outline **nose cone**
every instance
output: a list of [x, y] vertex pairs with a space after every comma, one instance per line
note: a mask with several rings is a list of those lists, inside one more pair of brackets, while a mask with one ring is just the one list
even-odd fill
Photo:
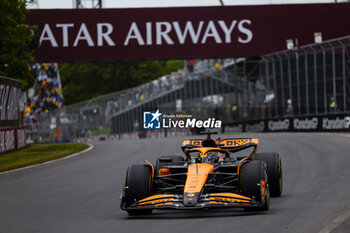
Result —
[[184, 195], [183, 202], [184, 206], [192, 207], [196, 206], [196, 205], [198, 202], [199, 197], [199, 193], [184, 193]]
[[213, 165], [209, 164], [193, 164], [188, 167], [187, 179], [186, 182], [184, 192], [184, 197], [183, 201], [185, 206], [195, 206], [198, 202], [200, 192], [201, 192], [210, 172], [213, 172], [214, 168]]

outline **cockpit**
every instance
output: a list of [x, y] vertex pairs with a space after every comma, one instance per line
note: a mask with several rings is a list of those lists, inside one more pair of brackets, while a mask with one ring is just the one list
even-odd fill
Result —
[[225, 158], [229, 156], [227, 152], [219, 149], [215, 149], [215, 148], [207, 150], [208, 149], [202, 148], [204, 149], [192, 149], [191, 151], [187, 152], [189, 156], [190, 162], [191, 164], [198, 163], [206, 163], [213, 164], [223, 162]]

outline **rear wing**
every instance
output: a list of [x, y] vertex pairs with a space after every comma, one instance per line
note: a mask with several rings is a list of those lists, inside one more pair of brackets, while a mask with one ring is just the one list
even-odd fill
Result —
[[251, 138], [237, 138], [235, 139], [224, 139], [220, 141], [218, 146], [221, 148], [225, 149], [229, 149], [237, 147], [245, 146], [246, 145], [250, 145], [250, 146], [254, 145], [258, 145], [259, 143], [259, 139]]
[[191, 139], [189, 140], [184, 140], [182, 144], [182, 146], [189, 146], [202, 147], [202, 144], [203, 140], [201, 139]]
[[[215, 141], [216, 143], [218, 148], [226, 150], [230, 152], [237, 152], [248, 148], [253, 147], [254, 149], [248, 158], [252, 159], [257, 150], [259, 146], [259, 139], [253, 138], [235, 138], [233, 139], [226, 139], [220, 140], [220, 139]], [[202, 147], [202, 144], [203, 140], [201, 139], [192, 139], [188, 140], [184, 140], [182, 144], [182, 148], [189, 147], [189, 148]]]
[[230, 152], [237, 152], [252, 147], [254, 148], [250, 155], [249, 155], [247, 159], [250, 160], [252, 160], [259, 146], [259, 140], [254, 138], [243, 138], [237, 139], [226, 139], [222, 140], [218, 146], [222, 149], [228, 150]]
[[[219, 148], [225, 149], [229, 149], [242, 146], [249, 144], [253, 144], [258, 145], [259, 143], [259, 139], [251, 138], [236, 138], [234, 139], [230, 139], [216, 140], [216, 144], [217, 144]], [[202, 144], [203, 140], [201, 139], [191, 139], [189, 140], [184, 140], [182, 144], [182, 146], [189, 146], [202, 147]]]

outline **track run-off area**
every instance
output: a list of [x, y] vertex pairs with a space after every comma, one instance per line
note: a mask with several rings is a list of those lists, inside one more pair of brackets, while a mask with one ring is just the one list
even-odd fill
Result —
[[300, 233], [350, 232], [349, 218], [350, 210], [350, 134], [326, 133], [268, 133], [264, 134], [247, 134], [219, 135], [223, 138], [230, 137], [252, 137], [260, 139], [260, 152], [277, 152], [281, 154], [283, 168], [284, 190], [282, 197], [272, 198], [270, 210], [266, 212], [245, 212], [241, 209], [221, 209], [198, 211], [157, 210], [150, 216], [130, 216], [119, 208], [119, 199], [128, 165], [135, 163], [143, 163], [144, 159], [154, 162], [159, 155], [182, 154], [180, 146], [183, 140], [191, 137], [96, 142], [93, 149], [81, 155], [52, 163], [0, 175], [0, 233], [73, 233], [77, 232], [92, 233], [101, 232], [105, 233], [138, 232], [161, 233], [184, 232], [216, 232], [255, 233], [260, 232], [279, 233], [283, 232]]

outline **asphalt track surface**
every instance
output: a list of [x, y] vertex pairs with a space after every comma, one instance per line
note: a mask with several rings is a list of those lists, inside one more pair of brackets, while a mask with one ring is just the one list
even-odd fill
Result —
[[[140, 163], [144, 160], [154, 161], [159, 154], [181, 154], [180, 145], [182, 138], [150, 139], [94, 143], [94, 149], [80, 156], [20, 171], [0, 175], [0, 233], [7, 233], [72, 233], [79, 232], [83, 233], [158, 232], [166, 233], [179, 232], [204, 232], [217, 233], [221, 232], [250, 233], [261, 232], [276, 233], [286, 232], [297, 233], [318, 233], [330, 226], [333, 220], [342, 213], [347, 213], [350, 208], [350, 137], [334, 134], [298, 133], [275, 133], [271, 134], [242, 134], [234, 136], [254, 136], [260, 139], [260, 151], [278, 151], [282, 159], [284, 178], [284, 192], [282, 197], [271, 199], [271, 207], [269, 212], [245, 212], [240, 209], [226, 209], [199, 211], [176, 211], [170, 210], [156, 211], [150, 216], [129, 217], [126, 212], [119, 210], [119, 197], [127, 167], [133, 163]], [[349, 218], [337, 226], [332, 232], [350, 232]]]

